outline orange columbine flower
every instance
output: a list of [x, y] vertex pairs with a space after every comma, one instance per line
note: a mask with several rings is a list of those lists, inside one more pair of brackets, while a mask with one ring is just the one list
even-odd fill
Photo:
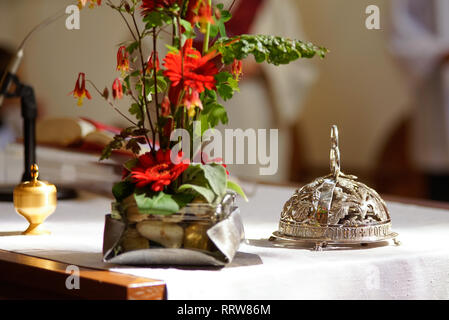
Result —
[[86, 80], [85, 79], [85, 73], [79, 73], [79, 74], [75, 87], [74, 91], [73, 91], [68, 94], [72, 95], [72, 93], [75, 98], [78, 98], [78, 104], [77, 102], [78, 107], [83, 105], [83, 100], [86, 96], [90, 101], [91, 97], [91, 96], [87, 89], [85, 87]]
[[123, 87], [121, 82], [119, 78], [116, 78], [113, 83], [112, 88], [112, 94], [114, 99], [122, 99], [123, 97]]
[[89, 8], [94, 8], [95, 4], [95, 3], [99, 6], [101, 5], [102, 1], [103, 0], [78, 0], [78, 7], [81, 9], [86, 6], [86, 5], [89, 1]]
[[203, 107], [198, 91], [194, 90], [188, 90], [185, 94], [183, 101], [183, 105], [187, 108], [189, 117], [193, 117], [195, 115], [196, 111], [195, 112], [195, 107], [199, 107], [202, 111]]
[[232, 65], [231, 71], [233, 75], [234, 75], [236, 80], [240, 80], [239, 79], [242, 73], [242, 61], [240, 60], [234, 59], [234, 61]]
[[193, 23], [197, 23], [197, 21], [200, 25], [200, 30], [203, 34], [207, 32], [207, 25], [210, 24], [214, 24], [215, 22], [212, 16], [212, 9], [211, 7], [206, 0], [202, 0], [198, 2], [198, 13], [197, 15], [193, 17], [192, 21]]
[[170, 115], [171, 109], [171, 104], [169, 98], [166, 96], [165, 96], [161, 105], [161, 114], [162, 116], [167, 117]]
[[[147, 65], [146, 72], [149, 73], [156, 67], [156, 73], [160, 70], [160, 63], [159, 58], [157, 50], [154, 54], [154, 51], [150, 56], [148, 60]], [[154, 55], [156, 55], [156, 66], [154, 64]]]
[[122, 73], [129, 71], [129, 54], [127, 51], [125, 46], [121, 46], [118, 51], [117, 54], [117, 69], [118, 71], [122, 71]]

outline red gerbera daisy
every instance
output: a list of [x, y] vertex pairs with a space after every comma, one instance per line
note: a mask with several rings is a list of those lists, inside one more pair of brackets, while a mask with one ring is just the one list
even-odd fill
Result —
[[131, 180], [135, 183], [138, 188], [144, 187], [151, 184], [151, 189], [156, 192], [162, 191], [164, 187], [169, 185], [183, 172], [189, 167], [189, 160], [183, 160], [183, 152], [178, 153], [175, 163], [171, 162], [171, 151], [169, 150], [164, 151], [160, 149], [157, 152], [155, 157], [152, 153], [147, 153], [139, 157], [139, 164], [131, 170]]
[[164, 75], [170, 79], [172, 88], [178, 86], [183, 79], [184, 89], [190, 89], [195, 92], [202, 93], [205, 89], [214, 90], [216, 81], [214, 77], [218, 72], [217, 66], [210, 60], [215, 57], [216, 52], [214, 51], [204, 56], [198, 51], [192, 47], [193, 41], [190, 39], [186, 41], [183, 49], [184, 57], [182, 62], [181, 52], [175, 53], [169, 53], [164, 60], [164, 67], [168, 70], [164, 71]]

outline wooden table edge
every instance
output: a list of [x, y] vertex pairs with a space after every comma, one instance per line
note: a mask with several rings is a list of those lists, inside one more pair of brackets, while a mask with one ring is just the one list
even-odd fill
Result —
[[74, 273], [69, 268], [69, 264], [8, 251], [0, 250], [0, 299], [78, 299], [101, 300], [159, 300], [166, 299], [166, 285], [164, 281], [145, 278], [104, 270], [83, 267], [79, 267], [79, 288], [68, 289], [65, 283], [76, 284], [73, 278]]

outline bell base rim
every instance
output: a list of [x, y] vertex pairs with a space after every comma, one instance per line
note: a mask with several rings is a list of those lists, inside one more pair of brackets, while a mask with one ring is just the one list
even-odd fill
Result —
[[283, 234], [278, 231], [274, 231], [268, 241], [279, 241], [288, 242], [294, 244], [312, 244], [325, 246], [330, 245], [330, 246], [347, 245], [366, 245], [370, 244], [379, 243], [392, 240], [395, 244], [399, 245], [399, 241], [397, 239], [399, 234], [395, 232], [392, 232], [386, 236], [361, 239], [343, 239], [337, 240], [329, 238], [307, 238], [291, 236]]

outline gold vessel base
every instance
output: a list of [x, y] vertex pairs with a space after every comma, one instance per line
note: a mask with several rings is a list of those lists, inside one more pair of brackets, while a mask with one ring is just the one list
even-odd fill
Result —
[[338, 241], [330, 239], [302, 238], [287, 236], [275, 231], [269, 239], [269, 241], [272, 241], [284, 246], [289, 247], [295, 246], [308, 247], [315, 251], [321, 251], [329, 247], [336, 248], [348, 248], [361, 247], [359, 246], [365, 247], [371, 244], [378, 244], [387, 243], [393, 241], [394, 245], [398, 246], [401, 244], [398, 238], [398, 234], [393, 232], [388, 235], [381, 238], [371, 239], [373, 240], [366, 239], [362, 241], [346, 240], [338, 240]]
[[24, 231], [23, 230], [22, 235], [30, 235], [34, 236], [43, 235], [50, 235], [51, 233], [51, 232], [47, 230], [43, 230], [39, 228], [40, 224], [34, 225], [36, 224], [30, 224], [28, 228]]

